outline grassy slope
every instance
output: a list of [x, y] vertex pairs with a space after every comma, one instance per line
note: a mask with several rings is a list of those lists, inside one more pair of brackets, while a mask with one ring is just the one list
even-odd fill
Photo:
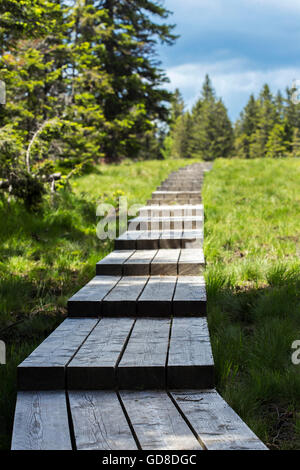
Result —
[[15, 401], [16, 367], [64, 318], [67, 299], [93, 276], [95, 271], [95, 263], [113, 249], [112, 241], [98, 241], [95, 232], [97, 202], [108, 202], [116, 204], [118, 191], [125, 193], [130, 203], [145, 203], [158, 184], [172, 171], [189, 162], [181, 160], [165, 161], [155, 161], [133, 163], [124, 161], [121, 165], [99, 166], [95, 173], [81, 177], [73, 182], [73, 193], [61, 194], [54, 202], [54, 206], [46, 201], [40, 214], [29, 214], [18, 204], [12, 203], [10, 207], [0, 205], [0, 337], [7, 344], [7, 366], [0, 366], [0, 448], [9, 448], [11, 427]]
[[300, 161], [291, 160], [217, 161], [212, 172], [205, 179], [204, 199], [206, 219], [205, 230], [205, 253], [208, 265], [206, 273], [209, 311], [208, 316], [217, 371], [218, 388], [225, 398], [263, 440], [272, 448], [300, 448], [300, 368], [291, 364], [292, 342], [300, 337], [300, 190]]

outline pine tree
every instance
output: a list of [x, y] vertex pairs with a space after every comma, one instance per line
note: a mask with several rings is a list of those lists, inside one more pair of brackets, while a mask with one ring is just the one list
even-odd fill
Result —
[[287, 144], [285, 141], [285, 137], [286, 133], [285, 128], [283, 124], [276, 123], [270, 133], [266, 147], [266, 157], [273, 158], [284, 157], [287, 153]]

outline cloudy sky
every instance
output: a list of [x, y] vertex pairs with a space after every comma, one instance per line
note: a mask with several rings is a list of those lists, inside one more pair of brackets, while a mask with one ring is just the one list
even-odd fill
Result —
[[300, 80], [300, 0], [165, 0], [165, 6], [174, 13], [170, 21], [177, 24], [176, 32], [181, 36], [173, 47], [159, 47], [159, 55], [171, 81], [169, 86], [172, 90], [177, 86], [181, 91], [189, 108], [199, 95], [205, 74], [209, 73], [218, 96], [222, 97], [232, 119], [236, 119], [251, 93], [257, 94], [265, 82], [269, 83], [272, 91], [283, 90], [295, 80]]

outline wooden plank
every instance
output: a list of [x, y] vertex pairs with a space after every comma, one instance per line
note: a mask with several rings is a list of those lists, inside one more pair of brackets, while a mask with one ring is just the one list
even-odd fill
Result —
[[215, 390], [203, 391], [191, 390], [189, 391], [176, 391], [172, 392], [172, 396], [200, 439], [208, 450], [267, 450], [267, 448], [222, 398]]
[[182, 216], [170, 217], [164, 216], [162, 217], [138, 217], [133, 220], [135, 225], [133, 225], [141, 230], [151, 231], [152, 232], [158, 230], [182, 230], [203, 229], [203, 216]]
[[30, 354], [17, 368], [18, 380], [18, 390], [52, 390], [65, 389], [65, 369], [68, 363], [97, 323], [97, 319], [87, 318], [80, 319], [67, 319]]
[[121, 278], [118, 276], [96, 276], [87, 284], [68, 300], [68, 315], [79, 317], [98, 316], [101, 314], [101, 301], [113, 288]]
[[125, 351], [117, 369], [118, 381], [118, 385], [120, 389], [163, 389], [166, 385], [166, 363], [170, 326], [170, 320], [161, 318], [154, 319], [149, 318], [145, 319], [137, 319]]
[[159, 242], [159, 248], [162, 249], [177, 249], [181, 247], [182, 235], [182, 230], [177, 231], [175, 230], [167, 230], [162, 232]]
[[157, 252], [157, 250], [138, 250], [123, 264], [123, 274], [128, 276], [129, 275], [150, 275], [150, 264]]
[[153, 231], [142, 231], [140, 235], [137, 240], [136, 247], [137, 245], [137, 250], [157, 250], [159, 247], [159, 240], [161, 235], [161, 231], [151, 230]]
[[170, 389], [174, 388], [181, 389], [193, 388], [197, 389], [206, 388], [212, 388], [214, 385], [214, 365], [207, 322], [205, 318], [197, 317], [188, 318], [184, 317], [174, 317], [172, 325], [167, 370], [167, 382]]
[[143, 315], [156, 316], [170, 316], [172, 312], [172, 300], [176, 282], [176, 276], [151, 276], [143, 292], [139, 298], [137, 306], [137, 311], [139, 316]]
[[177, 265], [180, 253], [180, 249], [159, 249], [156, 255], [152, 261], [151, 266], [151, 275], [177, 275]]
[[101, 260], [96, 264], [96, 275], [117, 275], [121, 276], [123, 274], [122, 269], [123, 271], [123, 265], [131, 256], [135, 252], [132, 250], [115, 250]]
[[65, 393], [62, 391], [20, 391], [17, 395], [11, 450], [72, 450], [69, 428], [67, 410]]
[[190, 230], [188, 231], [183, 231], [182, 236], [182, 248], [188, 249], [190, 248], [194, 249], [198, 248], [199, 249], [203, 247], [203, 230]]
[[140, 236], [140, 232], [138, 231], [126, 231], [121, 235], [117, 238], [116, 238], [114, 242], [114, 246], [116, 250], [135, 250], [136, 248], [136, 241], [139, 236]]
[[129, 318], [102, 318], [67, 367], [67, 381], [69, 390], [101, 390], [114, 389], [116, 385], [116, 366], [120, 357], [128, 337], [133, 326], [134, 320]]
[[191, 249], [185, 248], [187, 249], [182, 249], [180, 255], [178, 263], [178, 275], [199, 275], [203, 273], [205, 266], [204, 254], [202, 249]]
[[103, 301], [102, 306], [102, 311], [103, 315], [110, 315], [125, 316], [136, 315], [137, 301], [138, 298], [145, 286], [148, 281], [148, 276], [124, 276], [112, 291], [107, 295]]
[[69, 393], [70, 404], [77, 450], [138, 450], [117, 396], [115, 392], [93, 391], [73, 391]]
[[202, 450], [201, 446], [172, 402], [168, 395], [162, 391], [121, 391], [120, 395], [138, 440], [143, 450]]
[[197, 205], [157, 205], [145, 206], [139, 209], [139, 213], [141, 217], [153, 217], [151, 216], [158, 217], [163, 215], [168, 217], [175, 216], [191, 216], [195, 215], [199, 216], [203, 215], [203, 207], [202, 203]]
[[173, 300], [173, 315], [185, 316], [198, 315], [196, 314], [206, 315], [206, 293], [204, 277], [202, 276], [179, 276], [178, 279]]

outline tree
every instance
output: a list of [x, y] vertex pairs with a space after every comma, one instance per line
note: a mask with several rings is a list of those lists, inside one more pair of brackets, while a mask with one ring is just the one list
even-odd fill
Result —
[[285, 143], [285, 138], [286, 132], [285, 128], [283, 124], [276, 123], [270, 133], [266, 147], [266, 156], [271, 158], [275, 158], [282, 157], [286, 156], [288, 146], [286, 141]]

